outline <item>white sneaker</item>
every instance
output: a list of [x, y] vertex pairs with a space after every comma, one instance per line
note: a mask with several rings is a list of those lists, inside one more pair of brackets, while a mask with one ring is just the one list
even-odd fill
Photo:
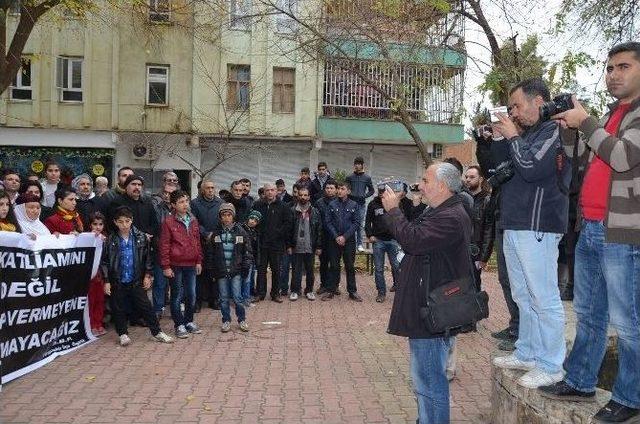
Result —
[[223, 323], [221, 327], [221, 331], [224, 333], [229, 332], [231, 330], [231, 326], [230, 322], [223, 322]]
[[541, 386], [546, 386], [554, 384], [562, 380], [564, 375], [562, 371], [555, 373], [548, 373], [540, 369], [536, 368], [529, 371], [520, 377], [517, 382], [520, 385], [527, 388], [533, 389], [537, 388]]
[[296, 301], [298, 298], [298, 294], [295, 292], [291, 292], [289, 296], [289, 299], [292, 301]]
[[512, 369], [528, 371], [535, 369], [535, 361], [521, 361], [513, 354], [507, 356], [501, 357], [497, 357], [493, 359], [493, 364], [497, 367], [505, 369]]
[[124, 347], [129, 345], [131, 342], [131, 340], [127, 334], [123, 334], [119, 336], [119, 341], [120, 345]]
[[311, 301], [312, 301], [316, 300], [316, 296], [314, 292], [310, 292], [306, 293], [306, 298]]
[[174, 339], [165, 333], [161, 331], [153, 337], [156, 341], [163, 343], [174, 343]]
[[249, 330], [249, 326], [247, 322], [245, 321], [243, 321], [239, 323], [240, 330], [244, 332], [248, 332]]

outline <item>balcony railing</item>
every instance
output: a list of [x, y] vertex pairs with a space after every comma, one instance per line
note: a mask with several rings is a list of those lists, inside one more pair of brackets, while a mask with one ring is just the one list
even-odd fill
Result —
[[[324, 82], [323, 115], [351, 118], [393, 119], [393, 111], [389, 99], [403, 99], [410, 116], [417, 121], [443, 123], [459, 123], [462, 104], [463, 76], [460, 70], [439, 66], [424, 66], [408, 64], [400, 64], [390, 65], [382, 62], [366, 61], [359, 62], [359, 69], [355, 72], [351, 70], [346, 62], [328, 61], [325, 63]], [[365, 80], [372, 81], [371, 86]], [[364, 81], [359, 75], [365, 76]]]

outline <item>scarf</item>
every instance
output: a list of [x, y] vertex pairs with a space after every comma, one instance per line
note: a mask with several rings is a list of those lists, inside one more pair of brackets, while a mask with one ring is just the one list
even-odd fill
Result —
[[75, 231], [79, 232], [83, 232], [83, 225], [79, 215], [77, 211], [69, 211], [65, 209], [58, 205], [56, 208], [56, 214], [60, 216], [65, 221], [73, 221]]
[[4, 219], [0, 219], [0, 231], [3, 231], [16, 232], [16, 226], [13, 224]]
[[25, 204], [19, 204], [21, 205], [16, 205], [14, 209], [17, 220], [23, 234], [47, 235], [51, 234], [48, 228], [40, 221], [38, 216], [36, 219], [32, 219], [27, 216]]

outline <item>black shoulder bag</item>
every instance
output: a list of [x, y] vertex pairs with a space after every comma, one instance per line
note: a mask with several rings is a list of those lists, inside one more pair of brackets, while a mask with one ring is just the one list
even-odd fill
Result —
[[443, 333], [446, 337], [453, 331], [460, 333], [473, 331], [477, 322], [488, 317], [489, 313], [488, 302], [488, 294], [484, 291], [477, 291], [472, 268], [469, 276], [448, 282], [430, 291], [430, 260], [426, 257], [424, 269], [424, 277], [426, 281], [426, 306], [420, 308], [420, 316], [429, 332], [435, 334]]

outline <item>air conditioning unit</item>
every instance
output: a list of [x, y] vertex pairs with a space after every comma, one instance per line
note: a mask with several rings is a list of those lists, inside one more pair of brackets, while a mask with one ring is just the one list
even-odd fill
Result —
[[144, 161], [142, 160], [151, 161], [158, 159], [159, 153], [156, 148], [156, 147], [150, 144], [139, 143], [132, 146], [132, 157], [136, 160]]

